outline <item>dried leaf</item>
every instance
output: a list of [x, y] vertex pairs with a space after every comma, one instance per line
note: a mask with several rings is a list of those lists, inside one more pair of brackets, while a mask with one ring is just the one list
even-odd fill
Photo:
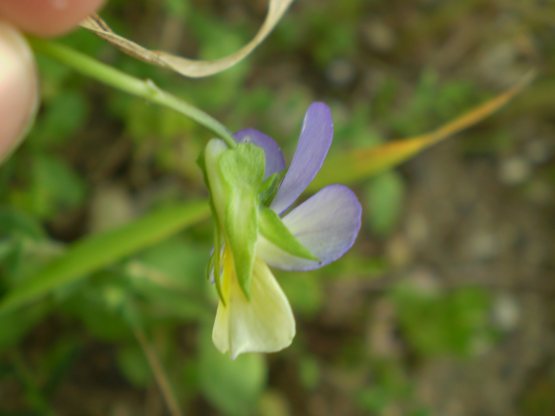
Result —
[[195, 78], [210, 76], [223, 71], [235, 65], [249, 55], [269, 34], [280, 20], [293, 0], [269, 0], [268, 12], [265, 21], [253, 39], [239, 50], [232, 54], [216, 60], [198, 60], [185, 58], [161, 51], [150, 50], [128, 39], [113, 32], [107, 24], [97, 15], [92, 15], [81, 23], [82, 27], [93, 32], [117, 47], [125, 53], [133, 57], [151, 64], [170, 69], [185, 76]]
[[434, 144], [476, 124], [492, 114], [503, 106], [525, 87], [534, 79], [531, 72], [511, 88], [504, 92], [440, 127], [431, 133], [403, 139], [395, 140], [379, 146], [355, 149], [330, 156], [320, 172], [308, 189], [314, 190], [331, 183], [342, 183], [349, 184], [374, 175], [397, 165], [405, 161]]

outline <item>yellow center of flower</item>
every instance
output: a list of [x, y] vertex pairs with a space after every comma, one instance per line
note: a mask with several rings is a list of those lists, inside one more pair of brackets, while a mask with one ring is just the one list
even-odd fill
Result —
[[228, 245], [225, 245], [223, 256], [223, 272], [221, 278], [221, 286], [222, 296], [225, 304], [221, 304], [224, 308], [228, 308], [230, 304], [232, 291], [234, 292], [233, 296], [241, 296], [244, 301], [248, 301], [244, 294], [240, 288], [235, 269], [233, 255]]

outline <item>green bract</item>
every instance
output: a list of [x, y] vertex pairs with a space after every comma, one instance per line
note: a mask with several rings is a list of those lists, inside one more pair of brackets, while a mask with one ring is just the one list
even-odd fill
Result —
[[256, 254], [256, 245], [259, 234], [285, 251], [298, 257], [313, 260], [318, 259], [294, 237], [277, 214], [268, 207], [279, 186], [282, 175], [274, 174], [265, 179], [265, 155], [263, 149], [251, 143], [241, 143], [230, 149], [222, 140], [214, 139], [208, 143], [201, 162], [211, 194], [211, 203], [216, 225], [215, 248], [209, 267], [213, 272], [219, 295], [223, 302], [220, 271], [223, 266], [222, 255], [223, 247], [227, 247], [231, 254], [233, 267], [242, 292], [250, 300], [250, 290]]
[[281, 249], [290, 254], [303, 259], [318, 261], [318, 258], [311, 253], [305, 246], [300, 243], [297, 239], [285, 225], [282, 221], [278, 214], [271, 209], [263, 206], [260, 213], [260, 233], [269, 241]]

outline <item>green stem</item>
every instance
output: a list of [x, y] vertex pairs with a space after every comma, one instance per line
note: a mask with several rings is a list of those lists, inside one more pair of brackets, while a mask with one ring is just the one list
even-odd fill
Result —
[[110, 86], [128, 93], [172, 109], [192, 119], [211, 130], [224, 140], [229, 147], [235, 147], [236, 143], [228, 129], [211, 116], [199, 109], [173, 95], [162, 90], [150, 80], [142, 80], [129, 75], [119, 70], [98, 61], [58, 43], [32, 37], [29, 41], [35, 51], [55, 59], [84, 74]]
[[168, 410], [171, 416], [182, 416], [183, 414], [180, 409], [178, 401], [173, 391], [169, 380], [163, 368], [159, 358], [154, 349], [148, 341], [145, 333], [141, 326], [136, 323], [132, 323], [131, 325], [134, 335], [145, 355], [148, 363], [154, 375], [156, 381], [168, 408]]

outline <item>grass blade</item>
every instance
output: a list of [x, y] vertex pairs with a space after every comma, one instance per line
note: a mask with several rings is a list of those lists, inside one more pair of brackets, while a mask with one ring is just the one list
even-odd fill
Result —
[[182, 230], [207, 218], [210, 212], [207, 201], [196, 201], [180, 205], [162, 208], [131, 223], [103, 233], [86, 237], [69, 246], [66, 252], [46, 265], [36, 273], [24, 279], [22, 284], [12, 289], [0, 302], [0, 314], [7, 312], [46, 295], [56, 288], [84, 277], [125, 257], [154, 244]]

